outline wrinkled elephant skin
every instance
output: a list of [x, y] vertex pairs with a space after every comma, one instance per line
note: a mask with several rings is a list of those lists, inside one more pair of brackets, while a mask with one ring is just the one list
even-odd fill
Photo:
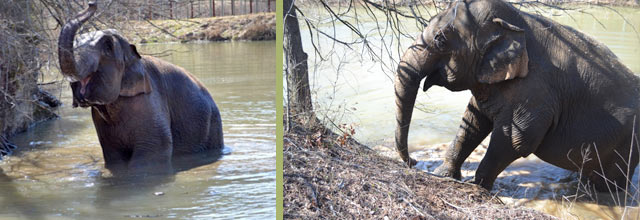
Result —
[[[416, 163], [409, 155], [407, 148], [408, 131], [414, 104], [421, 80], [425, 78], [424, 91], [433, 85], [442, 86], [452, 91], [470, 90], [472, 95], [454, 141], [450, 144], [442, 165], [436, 169], [436, 174], [461, 179], [460, 169], [463, 163], [473, 150], [490, 134], [490, 144], [475, 174], [474, 182], [488, 189], [492, 189], [494, 181], [503, 170], [516, 159], [532, 154], [549, 163], [565, 169], [577, 171], [581, 169], [599, 191], [624, 190], [638, 162], [638, 142], [631, 137], [638, 135], [640, 80], [605, 46], [583, 33], [540, 16], [520, 11], [509, 4], [497, 0], [453, 1], [448, 9], [436, 15], [411, 47], [404, 54], [399, 64], [395, 80], [395, 88], [397, 111], [396, 147], [403, 160], [412, 166]], [[610, 181], [607, 185], [601, 175]]]

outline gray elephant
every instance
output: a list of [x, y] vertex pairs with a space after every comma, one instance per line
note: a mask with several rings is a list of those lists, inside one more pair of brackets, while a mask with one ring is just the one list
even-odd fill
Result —
[[417, 162], [408, 155], [407, 142], [410, 121], [420, 81], [425, 78], [424, 92], [433, 85], [442, 86], [452, 91], [470, 90], [472, 94], [455, 139], [448, 148], [442, 165], [436, 169], [435, 174], [461, 179], [460, 169], [464, 161], [483, 139], [491, 133], [488, 149], [475, 174], [474, 183], [490, 190], [497, 176], [516, 159], [533, 154], [545, 161], [561, 168], [576, 171], [580, 168], [599, 191], [624, 189], [638, 163], [638, 148], [637, 137], [639, 130], [639, 80], [607, 47], [582, 33], [543, 17], [523, 12], [504, 2], [496, 0], [454, 1], [448, 9], [436, 15], [415, 42], [401, 58], [394, 83], [397, 106], [395, 144], [401, 158], [411, 166]]
[[205, 87], [192, 75], [182, 68], [153, 57], [139, 55], [135, 46], [130, 44], [114, 30], [97, 31], [81, 35], [74, 41], [76, 30], [95, 13], [97, 7], [95, 3], [89, 3], [90, 6], [64, 25], [59, 38], [59, 60], [62, 73], [71, 83], [73, 94], [73, 106], [91, 107], [92, 117], [102, 149], [106, 167], [116, 175], [162, 173], [170, 173], [174, 171], [171, 160], [197, 155], [220, 156], [223, 146], [222, 124], [219, 110]]

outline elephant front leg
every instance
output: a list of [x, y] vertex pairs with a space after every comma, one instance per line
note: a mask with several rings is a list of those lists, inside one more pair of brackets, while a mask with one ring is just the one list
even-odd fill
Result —
[[462, 122], [455, 138], [448, 148], [442, 165], [437, 168], [434, 173], [441, 176], [452, 177], [456, 179], [461, 179], [461, 166], [474, 149], [483, 141], [491, 131], [492, 127], [492, 121], [481, 113], [474, 98], [472, 97], [464, 114]]
[[134, 144], [131, 158], [128, 164], [128, 169], [129, 173], [134, 175], [143, 174], [169, 174], [173, 173], [172, 160], [173, 148], [172, 139], [170, 134], [166, 134], [161, 137], [145, 136], [147, 138], [138, 141]]
[[478, 166], [473, 183], [477, 184], [488, 190], [492, 189], [494, 182], [499, 174], [509, 165], [514, 161], [520, 157], [520, 155], [513, 147], [511, 143], [510, 138], [499, 131], [493, 131], [490, 143], [486, 153]]
[[[129, 151], [125, 149], [119, 149], [116, 145], [112, 144], [109, 145], [103, 144], [102, 149], [105, 162], [105, 167], [115, 176], [120, 176], [126, 173], [128, 160], [130, 155]], [[102, 140], [101, 143], [105, 143]]]
[[525, 157], [536, 151], [546, 134], [552, 122], [552, 116], [550, 111], [540, 110], [535, 110], [519, 107], [505, 115], [494, 125], [489, 146], [486, 153], [478, 167], [475, 176], [474, 183], [479, 185], [488, 190], [491, 190], [497, 177], [507, 166], [520, 157]]

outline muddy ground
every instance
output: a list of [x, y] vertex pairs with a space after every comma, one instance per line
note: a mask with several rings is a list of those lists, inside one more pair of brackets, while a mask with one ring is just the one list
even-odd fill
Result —
[[398, 161], [379, 155], [373, 150], [351, 139], [351, 130], [344, 127], [345, 133], [338, 135], [320, 126], [303, 125], [294, 122], [284, 137], [284, 218], [304, 219], [309, 218], [348, 219], [555, 219], [555, 217], [527, 208], [506, 206], [494, 195], [476, 185], [439, 177], [414, 169], [410, 169]]

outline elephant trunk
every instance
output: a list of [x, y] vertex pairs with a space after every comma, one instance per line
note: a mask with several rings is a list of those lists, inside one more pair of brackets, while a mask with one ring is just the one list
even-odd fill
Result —
[[58, 47], [59, 62], [62, 74], [70, 81], [77, 81], [81, 80], [76, 69], [76, 65], [73, 48], [73, 43], [75, 35], [80, 26], [90, 18], [95, 12], [97, 8], [97, 4], [94, 2], [89, 2], [89, 7], [81, 12], [63, 26], [62, 30], [59, 36]]
[[410, 49], [403, 57], [399, 65], [394, 83], [396, 99], [396, 119], [397, 125], [395, 133], [395, 142], [396, 148], [400, 155], [403, 161], [412, 166], [417, 162], [409, 157], [408, 148], [408, 133], [414, 106], [421, 79], [425, 77], [425, 71], [420, 70], [421, 64], [424, 60], [415, 49]]

